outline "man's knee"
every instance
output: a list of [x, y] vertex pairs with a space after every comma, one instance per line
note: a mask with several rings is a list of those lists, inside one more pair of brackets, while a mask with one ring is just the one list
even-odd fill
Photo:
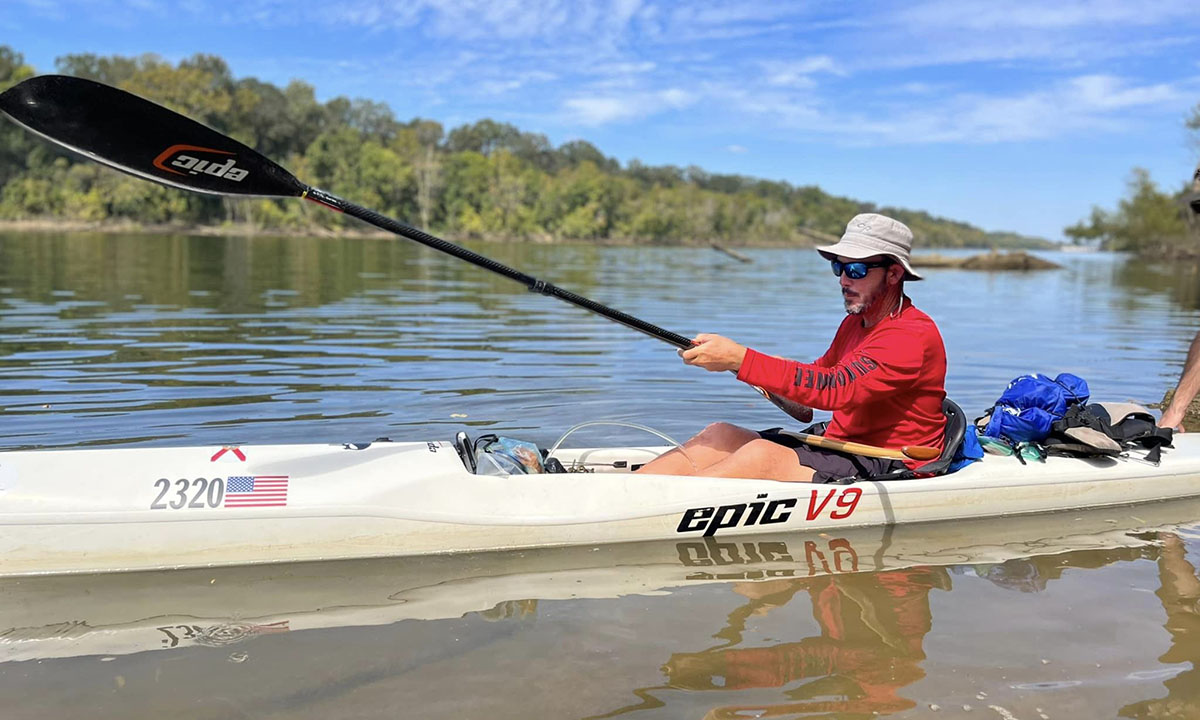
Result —
[[744, 444], [737, 452], [738, 456], [749, 462], [760, 463], [795, 457], [793, 451], [777, 443], [761, 438], [757, 438]]
[[794, 450], [766, 439], [758, 438], [743, 445], [731, 458], [738, 467], [761, 478], [796, 482], [812, 482], [813, 469], [800, 463]]
[[740, 445], [758, 438], [757, 433], [727, 422], [714, 422], [705, 427], [701, 432], [696, 435], [696, 440], [715, 446]]

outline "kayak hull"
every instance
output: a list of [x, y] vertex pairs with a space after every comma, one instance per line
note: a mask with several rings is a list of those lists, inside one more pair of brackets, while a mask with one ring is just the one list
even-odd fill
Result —
[[865, 482], [848, 485], [805, 485], [761, 480], [640, 475], [626, 469], [653, 458], [662, 448], [559, 450], [564, 465], [592, 471], [536, 475], [480, 475], [469, 473], [450, 442], [39, 451], [0, 453], [0, 575], [85, 573], [419, 555], [787, 532], [823, 532], [846, 528], [1023, 514], [1200, 496], [1200, 436], [1181, 435], [1157, 467], [1135, 457], [1107, 460], [1054, 459], [1023, 467], [1012, 457], [990, 457], [950, 476], [884, 483]]

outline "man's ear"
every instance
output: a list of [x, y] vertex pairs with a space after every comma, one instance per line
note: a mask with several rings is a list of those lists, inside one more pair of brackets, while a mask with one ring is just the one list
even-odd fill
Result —
[[887, 283], [890, 285], [895, 285], [901, 282], [906, 272], [903, 266], [896, 262], [895, 264], [889, 265], [887, 269], [888, 273], [887, 278]]

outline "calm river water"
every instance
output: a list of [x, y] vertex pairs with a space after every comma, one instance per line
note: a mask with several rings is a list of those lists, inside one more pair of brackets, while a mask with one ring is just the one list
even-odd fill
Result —
[[[1179, 502], [1052, 517], [703, 543], [667, 543], [454, 557], [0, 583], [0, 696], [3, 718], [341, 718], [662, 718], [941, 717], [1056, 718], [1200, 716], [1200, 503]], [[456, 431], [501, 432], [547, 445], [580, 421], [617, 420], [644, 423], [681, 440], [715, 418], [765, 428], [785, 418], [732, 377], [682, 366], [670, 346], [406, 241], [0, 234], [0, 449], [142, 446], [449, 439]], [[941, 326], [950, 361], [947, 390], [970, 414], [979, 414], [1018, 373], [1070, 371], [1088, 379], [1094, 399], [1157, 402], [1178, 377], [1188, 341], [1200, 323], [1200, 269], [1099, 253], [1046, 253], [1064, 268], [1035, 274], [932, 270], [909, 293]], [[475, 249], [506, 264], [678, 333], [718, 332], [770, 353], [810, 359], [823, 352], [842, 313], [836, 281], [814, 251], [750, 248], [746, 264], [708, 249], [604, 248], [576, 245], [479, 245]], [[604, 428], [577, 432], [572, 444], [652, 441], [631, 428]]]

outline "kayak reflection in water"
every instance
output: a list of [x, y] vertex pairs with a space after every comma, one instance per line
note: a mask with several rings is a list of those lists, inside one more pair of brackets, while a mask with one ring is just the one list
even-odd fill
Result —
[[1127, 705], [1119, 710], [1119, 716], [1128, 718], [1193, 720], [1200, 717], [1200, 581], [1195, 568], [1187, 558], [1187, 546], [1175, 532], [1160, 531], [1153, 534], [1157, 544], [1017, 559], [990, 566], [972, 566], [975, 574], [1003, 587], [1024, 592], [1038, 592], [1044, 590], [1048, 581], [1058, 578], [1069, 568], [1099, 568], [1115, 563], [1148, 559], [1157, 561], [1159, 580], [1158, 596], [1166, 615], [1165, 627], [1172, 640], [1171, 647], [1157, 659], [1164, 664], [1191, 664], [1189, 668], [1163, 682], [1167, 697]]
[[[752, 601], [731, 615], [728, 627], [717, 635], [729, 641], [729, 645], [696, 653], [675, 653], [664, 668], [670, 687], [691, 690], [736, 690], [787, 686], [799, 680], [810, 680], [786, 693], [797, 702], [731, 709], [738, 715], [822, 713], [888, 714], [914, 708], [915, 702], [898, 694], [900, 689], [923, 678], [923, 639], [931, 627], [929, 590], [950, 588], [950, 577], [944, 568], [919, 567], [892, 571], [739, 584], [734, 590]], [[802, 589], [810, 595], [814, 618], [821, 627], [821, 635], [770, 647], [738, 648], [746, 617], [765, 614], [788, 603]]]
[[[698, 652], [673, 654], [663, 668], [668, 680], [665, 686], [636, 691], [645, 702], [596, 717], [612, 717], [665, 704], [650, 694], [650, 690], [730, 691], [789, 686], [808, 680], [786, 692], [796, 703], [715, 708], [708, 716], [758, 717], [812, 713], [888, 714], [914, 708], [916, 703], [899, 695], [898, 690], [925, 677], [921, 664], [925, 657], [922, 642], [932, 623], [928, 594], [933, 589], [950, 590], [950, 576], [944, 568], [918, 567], [899, 570], [736, 583], [734, 591], [750, 600], [729, 614], [726, 626], [715, 635], [723, 644]], [[802, 590], [810, 596], [813, 616], [821, 629], [821, 635], [767, 647], [740, 647], [747, 620], [785, 606]]]
[[[732, 692], [755, 697], [755, 690], [780, 688], [787, 701], [756, 704], [715, 704], [707, 710], [706, 718], [830, 716], [879, 716], [910, 711], [918, 705], [904, 690], [926, 677], [924, 640], [932, 627], [930, 590], [951, 590], [953, 575], [975, 576], [1011, 592], [1040, 593], [1068, 572], [1150, 560], [1158, 563], [1160, 588], [1157, 593], [1165, 610], [1173, 646], [1158, 659], [1165, 664], [1190, 663], [1192, 667], [1164, 682], [1168, 697], [1128, 705], [1119, 711], [1123, 718], [1198, 718], [1200, 712], [1200, 581], [1178, 534], [1162, 531], [1135, 536], [1129, 545], [1035, 555], [998, 562], [859, 572], [856, 553], [842, 540], [830, 541], [831, 556], [820, 552], [815, 545], [806, 551], [813, 576], [736, 582], [730, 589], [748, 600], [729, 613], [724, 627], [712, 636], [722, 642], [701, 651], [673, 653], [662, 667], [666, 683], [633, 691], [642, 701], [593, 718], [608, 718], [667, 706], [659, 691]], [[745, 647], [748, 622], [787, 606], [802, 592], [807, 592], [820, 634], [764, 647]], [[711, 579], [739, 572], [732, 549], [690, 543], [680, 555], [701, 570], [697, 579]]]
[[[942, 338], [934, 322], [904, 295], [904, 282], [921, 279], [908, 262], [913, 235], [902, 222], [869, 212], [853, 217], [838, 243], [817, 249], [831, 264], [838, 281], [847, 314], [827, 351], [812, 364], [766, 355], [714, 333], [696, 336], [693, 347], [679, 351], [684, 362], [710, 371], [736, 371], [738, 379], [786, 401], [809, 408], [834, 411], [824, 435], [832, 440], [892, 449], [915, 445], [942, 450], [945, 419], [943, 408], [946, 359]], [[878, 476], [903, 468], [900, 460], [856, 455], [815, 448], [777, 429], [758, 432], [727, 423], [713, 423], [679, 449], [668, 452], [639, 469], [644, 473], [714, 477], [747, 477], [800, 482], [827, 482], [833, 478]], [[905, 460], [910, 469], [922, 464], [917, 461]]]

